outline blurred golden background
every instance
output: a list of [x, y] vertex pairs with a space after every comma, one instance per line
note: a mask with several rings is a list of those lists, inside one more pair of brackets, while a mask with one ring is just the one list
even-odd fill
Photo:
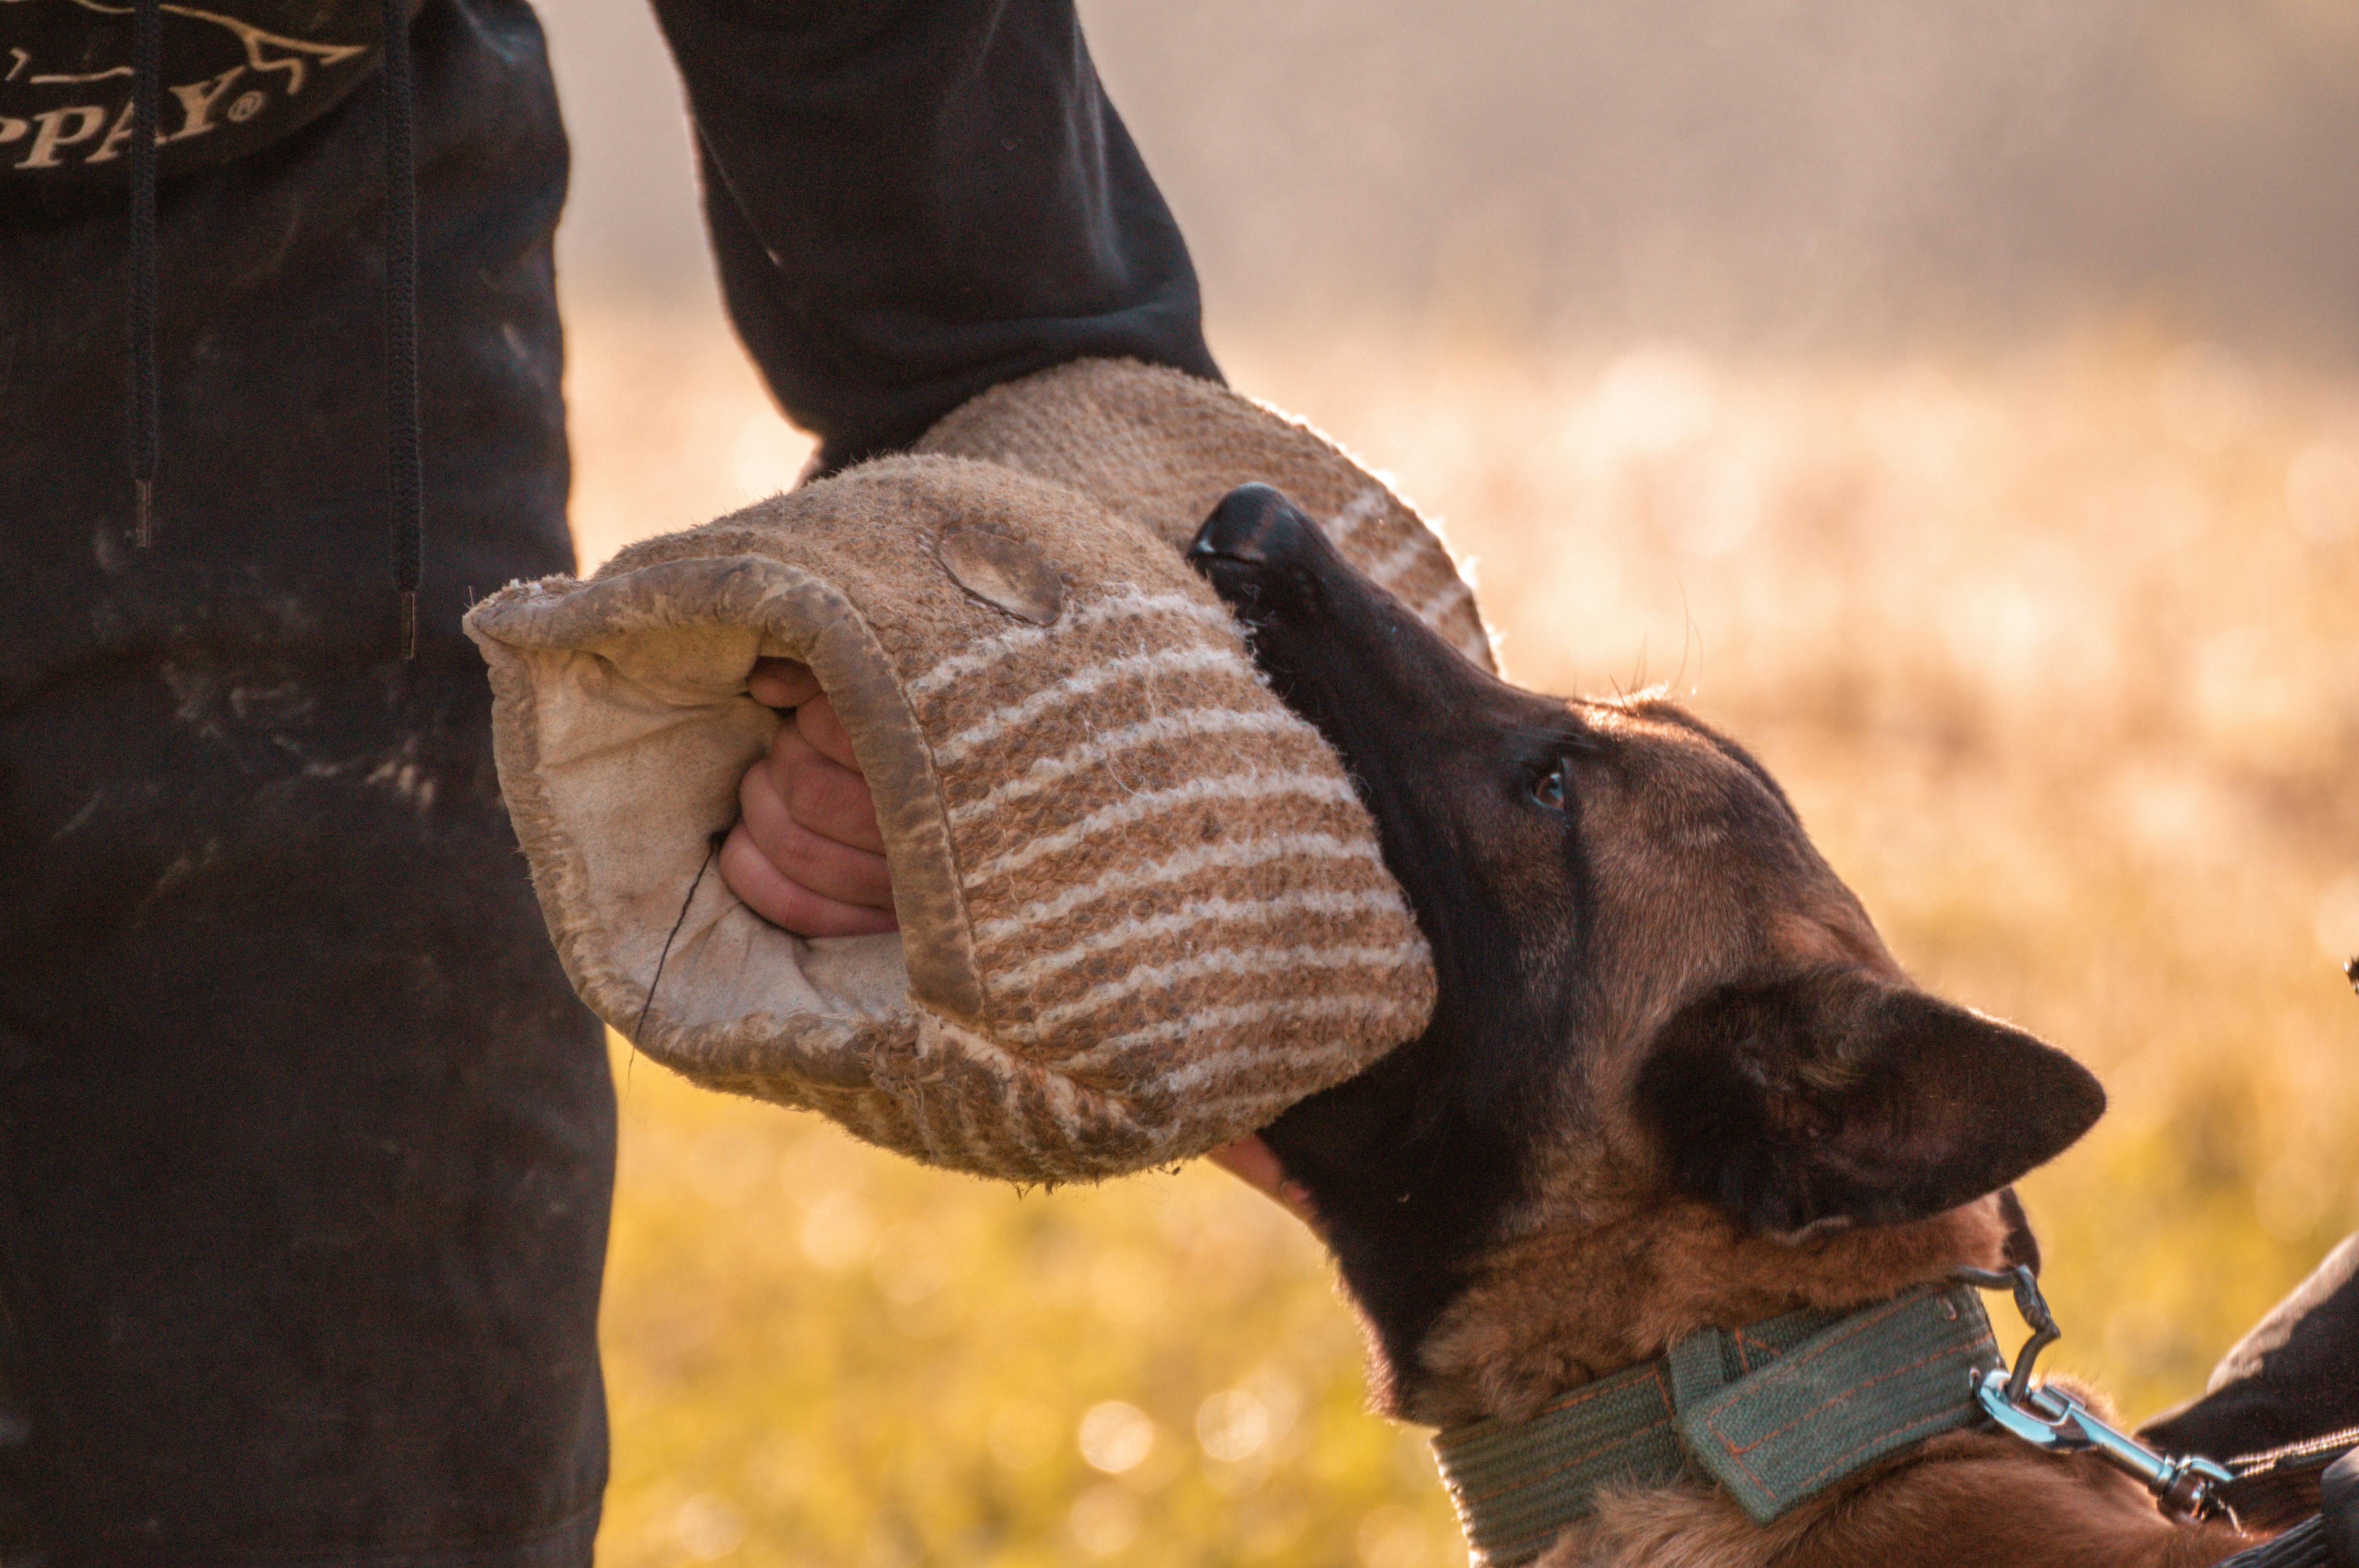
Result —
[[[2101, 1378], [2139, 1419], [2197, 1391], [2215, 1357], [2359, 1217], [2359, 1007], [2338, 970], [2359, 944], [2359, 16], [2348, 0], [2058, 0], [1994, 11], [1959, 0], [1602, 0], [1596, 4], [1087, 0], [1082, 8], [1104, 76], [1191, 237], [1215, 351], [1240, 388], [1308, 416], [1397, 480], [1474, 568], [1510, 674], [1540, 688], [1587, 692], [1661, 683], [1763, 755], [1902, 957], [1930, 987], [2035, 1029], [2093, 1064], [2114, 1097], [2098, 1131], [2026, 1186], [2065, 1337], [2052, 1360]], [[1364, 1413], [1357, 1334], [1310, 1239], [1228, 1178], [1197, 1168], [1087, 1190], [1017, 1193], [887, 1160], [808, 1118], [701, 1094], [617, 1047], [624, 1146], [604, 1318], [616, 1464], [600, 1554], [606, 1564], [1256, 1563], [1405, 1568], [1463, 1561], [1420, 1438]], [[547, 9], [578, 157], [560, 265], [569, 311], [578, 533], [586, 562], [789, 484], [805, 454], [729, 339], [708, 277], [676, 85], [648, 18], [627, 0], [553, 0]]]

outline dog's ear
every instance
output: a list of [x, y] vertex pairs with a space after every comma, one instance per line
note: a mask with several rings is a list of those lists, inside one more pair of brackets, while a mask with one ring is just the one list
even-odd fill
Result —
[[1825, 1224], [1887, 1225], [1929, 1217], [1996, 1190], [2069, 1147], [2104, 1111], [2104, 1093], [2086, 1068], [2026, 1033], [1925, 994], [1844, 970], [1721, 987], [1686, 1006], [1659, 1033], [1637, 1081], [1638, 1109], [1660, 1137], [1673, 1181], [1762, 1232], [1788, 1236]]

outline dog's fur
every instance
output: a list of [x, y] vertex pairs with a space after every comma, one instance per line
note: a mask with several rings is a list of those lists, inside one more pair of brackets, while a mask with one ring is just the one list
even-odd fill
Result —
[[[1310, 1199], [1369, 1333], [1376, 1400], [1387, 1414], [1436, 1426], [1529, 1415], [1552, 1395], [1659, 1354], [1696, 1327], [1741, 1325], [1801, 1307], [1852, 1309], [1968, 1266], [1989, 1269], [2028, 1256], [2028, 1235], [2006, 1184], [2072, 1143], [2104, 1108], [2096, 1080], [2061, 1052], [1912, 987], [1853, 894], [1822, 862], [1777, 783], [1738, 746], [1664, 700], [1556, 701], [1514, 688], [1476, 669], [1345, 564], [1277, 492], [1251, 486], [1230, 496], [1199, 535], [1191, 558], [1253, 630], [1257, 654], [1283, 697], [1317, 724], [1346, 759], [1436, 953], [1440, 1000], [1429, 1032], [1357, 1078], [1293, 1108], [1262, 1135]], [[1702, 1482], [1613, 1491], [1542, 1558], [1549, 1568], [1876, 1568], [1938, 1560], [1951, 1568], [2208, 1564], [2252, 1543], [2228, 1526], [2169, 1523], [2136, 1485], [2092, 1458], [2056, 1459], [1992, 1432], [1968, 1431], [1924, 1443], [1760, 1527]]]

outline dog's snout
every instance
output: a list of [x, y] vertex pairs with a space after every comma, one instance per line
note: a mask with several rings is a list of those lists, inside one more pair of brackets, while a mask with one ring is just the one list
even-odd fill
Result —
[[1216, 559], [1256, 565], [1271, 564], [1299, 558], [1313, 548], [1319, 536], [1314, 524], [1279, 492], [1266, 484], [1249, 483], [1235, 488], [1223, 498], [1199, 530], [1189, 550], [1190, 559], [1201, 563]]

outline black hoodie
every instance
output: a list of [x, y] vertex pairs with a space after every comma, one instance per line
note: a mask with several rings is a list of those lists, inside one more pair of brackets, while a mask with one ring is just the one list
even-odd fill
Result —
[[[385, 112], [371, 1], [163, 7], [156, 356], [161, 438], [151, 548], [134, 539], [127, 303], [134, 233], [119, 126], [129, 82], [123, 0], [0, 0], [0, 1555], [16, 1561], [9, 1505], [29, 1476], [63, 1561], [159, 1568], [224, 1561], [586, 1564], [605, 1453], [594, 1331], [614, 1112], [603, 1051], [560, 973], [496, 800], [482, 665], [457, 630], [469, 594], [571, 566], [552, 237], [565, 186], [565, 148], [538, 27], [522, 0], [426, 0], [412, 27], [425, 546], [416, 664], [399, 663], [389, 535]], [[719, 261], [734, 314], [784, 405], [837, 461], [900, 443], [990, 382], [1077, 354], [1132, 354], [1210, 374], [1180, 238], [1094, 80], [1066, 0], [663, 1], [697, 118]]]

